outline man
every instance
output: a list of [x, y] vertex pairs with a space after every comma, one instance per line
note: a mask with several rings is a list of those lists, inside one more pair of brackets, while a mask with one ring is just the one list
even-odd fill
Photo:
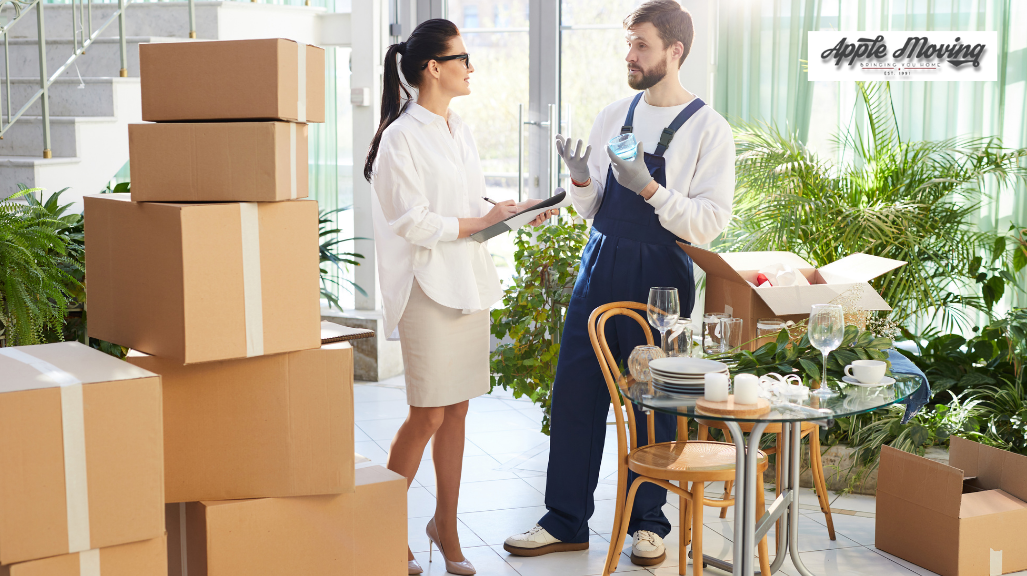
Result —
[[[586, 148], [557, 135], [557, 147], [573, 179], [570, 191], [574, 206], [583, 217], [594, 218], [590, 239], [585, 249], [566, 320], [553, 395], [550, 456], [546, 492], [547, 513], [530, 531], [507, 538], [504, 548], [514, 555], [533, 556], [554, 552], [586, 549], [605, 436], [610, 397], [587, 333], [588, 316], [597, 306], [614, 301], [647, 302], [649, 287], [666, 286], [678, 288], [682, 313], [689, 314], [695, 302], [692, 262], [676, 243], [681, 240], [697, 244], [710, 242], [729, 224], [734, 188], [734, 143], [728, 122], [681, 85], [678, 71], [688, 54], [694, 34], [691, 15], [674, 0], [650, 0], [626, 17], [628, 84], [641, 93], [609, 105], [597, 117]], [[631, 558], [635, 564], [646, 566], [662, 563], [666, 555], [663, 539], [672, 529], [662, 510], [667, 491], [647, 482], [637, 492], [628, 528], [633, 540]], [[622, 316], [607, 325], [607, 340], [618, 363], [625, 361], [636, 345], [645, 344], [645, 334], [635, 322]], [[631, 131], [639, 142], [634, 160], [622, 160], [606, 146], [611, 138]], [[669, 414], [656, 414], [656, 442], [674, 441], [676, 420]], [[649, 443], [644, 414], [635, 411], [639, 444]]]

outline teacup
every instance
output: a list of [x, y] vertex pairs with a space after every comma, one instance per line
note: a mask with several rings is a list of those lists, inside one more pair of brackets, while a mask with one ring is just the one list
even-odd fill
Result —
[[881, 381], [884, 377], [887, 365], [885, 362], [876, 360], [855, 360], [844, 369], [846, 375], [854, 378], [865, 384], [875, 384]]

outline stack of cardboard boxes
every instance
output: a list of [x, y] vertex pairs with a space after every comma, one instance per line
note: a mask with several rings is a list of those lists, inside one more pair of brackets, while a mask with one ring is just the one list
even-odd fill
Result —
[[352, 349], [348, 343], [320, 346], [318, 204], [307, 198], [307, 122], [324, 122], [324, 50], [280, 39], [242, 41], [148, 44], [139, 46], [144, 120], [157, 122], [130, 126], [131, 194], [89, 196], [85, 202], [90, 335], [132, 348], [128, 362], [163, 378], [164, 494], [169, 574], [222, 576], [242, 574], [405, 574], [406, 480], [380, 466], [354, 470], [352, 378]]

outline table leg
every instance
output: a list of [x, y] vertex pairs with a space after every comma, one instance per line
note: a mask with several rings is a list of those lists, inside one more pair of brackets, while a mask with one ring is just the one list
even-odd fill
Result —
[[743, 434], [738, 424], [734, 422], [726, 422], [736, 448], [735, 497], [734, 516], [733, 567], [732, 571], [735, 576], [746, 576], [744, 570], [744, 554], [745, 546], [743, 533], [745, 491], [748, 481], [745, 471], [746, 460], [745, 455], [746, 447]]
[[[779, 496], [785, 494], [790, 488], [788, 480], [789, 476], [790, 438], [791, 426], [785, 423], [779, 436], [780, 440], [775, 456], [780, 464], [780, 473], [777, 480], [779, 484], [776, 488]], [[782, 519], [777, 522], [775, 530], [776, 546], [775, 558], [770, 568], [772, 574], [777, 572], [783, 564], [788, 554], [788, 532], [786, 528], [790, 509], [790, 505], [784, 511]]]
[[793, 493], [788, 520], [789, 541], [788, 545], [793, 564], [801, 576], [814, 576], [803, 564], [799, 555], [798, 540], [800, 471], [801, 423], [797, 422], [790, 425], [791, 429], [790, 448], [791, 453], [787, 461], [790, 468], [788, 489]]

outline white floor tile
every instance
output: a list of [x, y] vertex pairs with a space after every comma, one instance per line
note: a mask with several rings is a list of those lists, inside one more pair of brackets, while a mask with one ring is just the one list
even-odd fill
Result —
[[354, 452], [370, 459], [372, 464], [378, 464], [384, 466], [387, 462], [387, 452], [380, 447], [376, 442], [372, 441], [354, 442]]
[[424, 488], [411, 486], [408, 490], [408, 518], [433, 516], [435, 512], [436, 500], [434, 496]]
[[[584, 551], [555, 553], [536, 557], [519, 557], [510, 555], [500, 546], [492, 547], [498, 554], [505, 555], [506, 562], [514, 567], [521, 576], [594, 576], [602, 574], [608, 549], [608, 542], [594, 534], [590, 539], [590, 548]], [[622, 554], [616, 573], [647, 572], [643, 567], [636, 566], [630, 562], [630, 558]]]
[[[408, 519], [408, 539], [410, 548], [414, 553], [421, 552], [427, 552], [429, 547], [429, 540], [425, 532], [425, 529], [432, 517], [412, 517]], [[477, 547], [487, 545], [473, 531], [458, 519], [458, 526], [457, 530], [460, 541], [461, 549]]]
[[515, 508], [544, 505], [544, 496], [520, 478], [506, 480], [495, 480], [462, 484], [458, 508], [459, 513]]
[[367, 435], [369, 439], [377, 441], [381, 440], [386, 441], [390, 441], [395, 437], [396, 433], [406, 419], [404, 416], [400, 418], [395, 418], [372, 420], [363, 421], [356, 424], [357, 428]]
[[[481, 547], [463, 548], [462, 552], [467, 560], [473, 564], [478, 574], [485, 576], [519, 576], [516, 570], [504, 560], [502, 556], [488, 546]], [[425, 552], [415, 552], [415, 557], [423, 569], [426, 576], [447, 576], [444, 562], [437, 548], [432, 555], [433, 561], [429, 563], [429, 554]]]
[[519, 430], [474, 432], [467, 432], [467, 439], [488, 453], [496, 453], [523, 452], [544, 444], [548, 445], [549, 437], [536, 430], [528, 429]]
[[[485, 455], [478, 456], [466, 456], [463, 460], [461, 479], [461, 484], [495, 480], [515, 479], [519, 478], [511, 471], [498, 469], [500, 465], [493, 457]], [[421, 465], [415, 477], [423, 486], [429, 487], [433, 494], [436, 483], [436, 479], [433, 461], [427, 459]]]
[[[831, 541], [825, 525], [817, 522], [810, 518], [800, 514], [799, 527], [799, 551], [804, 552], [842, 548], [858, 547], [862, 544], [843, 535], [836, 529], [836, 540]], [[733, 515], [729, 513], [729, 519], [713, 519], [705, 518], [704, 522], [713, 529], [730, 540], [734, 539], [734, 526]], [[768, 543], [771, 550], [776, 549], [776, 529], [772, 528], [768, 534]]]
[[859, 512], [870, 513], [876, 513], [876, 499], [874, 496], [854, 494], [849, 494], [845, 495], [839, 495], [835, 497], [831, 503], [831, 507], [841, 509]]
[[[807, 570], [818, 576], [839, 576], [860, 575], [883, 576], [914, 576], [913, 572], [865, 547], [853, 547], [800, 553], [800, 557]], [[781, 571], [790, 576], [796, 576], [798, 571], [789, 558], [784, 561]]]
[[872, 546], [868, 546], [868, 549], [881, 556], [921, 576], [936, 576], [936, 573], [930, 571], [924, 568], [880, 550]]
[[363, 442], [372, 441], [374, 440], [370, 437], [362, 430], [358, 426], [354, 426], [354, 442]]
[[475, 412], [487, 412], [503, 410], [512, 410], [513, 408], [506, 404], [502, 398], [486, 396], [481, 396], [469, 400], [469, 410]]
[[371, 420], [376, 420], [390, 418], [405, 418], [409, 411], [409, 406], [405, 400], [388, 400], [384, 401], [375, 401], [359, 403], [354, 405], [354, 411], [355, 421], [359, 423]]
[[406, 395], [405, 390], [395, 388], [369, 384], [354, 384], [354, 403], [389, 401], [406, 401]]
[[459, 518], [477, 535], [489, 545], [502, 545], [509, 536], [525, 532], [532, 528], [547, 511], [546, 506], [533, 506], [531, 507], [515, 508], [491, 511], [458, 514]]
[[[842, 534], [864, 546], [874, 547], [876, 518], [870, 518], [834, 513], [832, 517], [836, 534]], [[816, 511], [808, 511], [803, 514], [814, 522], [826, 526], [826, 520], [824, 515]]]
[[521, 411], [515, 410], [503, 410], [505, 411], [482, 412], [470, 411], [466, 419], [466, 434], [498, 432], [512, 430], [520, 430], [537, 431], [538, 425]]

